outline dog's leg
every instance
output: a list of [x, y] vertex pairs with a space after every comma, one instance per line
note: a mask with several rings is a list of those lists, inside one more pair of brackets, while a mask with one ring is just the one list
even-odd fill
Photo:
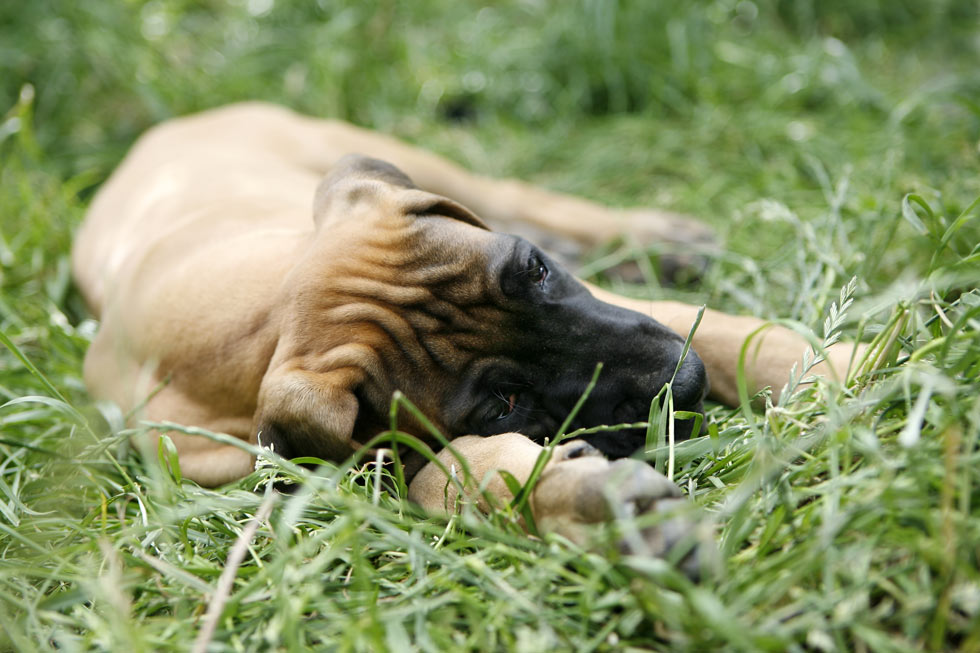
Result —
[[[738, 373], [742, 349], [748, 338], [753, 338], [746, 350], [744, 370], [750, 397], [767, 386], [772, 389], [773, 401], [777, 401], [794, 365], [800, 368], [804, 352], [810, 345], [804, 337], [785, 327], [770, 324], [759, 318], [728, 315], [708, 308], [691, 343], [707, 369], [710, 386], [709, 397], [734, 407], [740, 403], [737, 386]], [[626, 298], [587, 284], [594, 295], [603, 301], [649, 315], [685, 337], [698, 316], [698, 307], [678, 302], [663, 301], [657, 302]], [[823, 376], [843, 381], [852, 361], [859, 361], [867, 345], [850, 343], [837, 343], [827, 350], [826, 359], [811, 370], [807, 376]]]
[[[623, 539], [623, 544], [633, 552], [662, 556], [667, 554], [674, 545], [691, 535], [694, 523], [682, 514], [688, 504], [677, 487], [647, 464], [631, 459], [609, 461], [584, 441], [573, 440], [555, 448], [528, 501], [539, 532], [556, 532], [581, 545], [588, 545], [595, 524], [657, 511], [670, 511], [675, 513], [661, 522], [638, 533], [636, 540]], [[466, 500], [474, 502], [481, 511], [488, 512], [512, 500], [513, 496], [499, 472], [504, 470], [523, 484], [527, 481], [543, 448], [520, 434], [508, 433], [489, 437], [466, 436], [452, 440], [452, 446], [468, 465], [470, 474], [464, 485]], [[453, 512], [459, 499], [457, 488], [435, 464], [429, 463], [413, 478], [408, 497], [431, 512]], [[453, 468], [460, 483], [464, 483], [464, 475], [456, 456], [444, 449], [437, 457], [448, 468]], [[692, 555], [684, 562], [687, 572], [693, 572], [697, 564], [696, 555]], [[477, 491], [482, 484], [486, 492]]]
[[346, 154], [357, 153], [388, 161], [406, 173], [421, 188], [453, 199], [465, 205], [495, 228], [527, 237], [547, 249], [573, 255], [620, 236], [630, 237], [642, 244], [655, 242], [685, 245], [687, 251], [714, 243], [713, 232], [703, 224], [687, 216], [649, 209], [612, 209], [584, 199], [543, 189], [512, 179], [497, 179], [473, 174], [441, 157], [388, 136], [342, 122], [305, 117], [278, 106], [260, 103], [245, 103], [217, 109], [169, 123], [165, 128], [195, 131], [213, 140], [216, 133], [225, 133], [233, 144], [247, 142], [321, 175], [326, 173]]
[[547, 190], [513, 179], [497, 179], [473, 174], [441, 157], [406, 144], [390, 137], [342, 123], [327, 123], [309, 120], [308, 127], [315, 132], [321, 132], [321, 140], [348, 152], [361, 152], [390, 162], [405, 172], [421, 188], [453, 199], [466, 206], [490, 224], [494, 229], [523, 236], [565, 259], [578, 260], [585, 251], [619, 237], [626, 237], [642, 245], [657, 243], [684, 245], [686, 251], [696, 253], [714, 244], [713, 230], [689, 216], [651, 209], [613, 209], [578, 197]]

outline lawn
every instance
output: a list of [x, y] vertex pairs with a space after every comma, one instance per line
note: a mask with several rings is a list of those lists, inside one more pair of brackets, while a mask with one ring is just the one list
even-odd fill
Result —
[[[475, 2], [176, 0], [84, 2], [40, 0], [0, 4], [0, 594], [0, 650], [479, 650], [980, 651], [980, 37], [978, 5], [970, 0], [724, 0], [669, 3], [612, 0]], [[682, 299], [733, 312], [786, 320], [824, 342], [838, 337], [872, 342], [875, 359], [847, 385], [825, 383], [735, 409], [710, 406], [708, 434], [650, 458], [673, 456], [675, 478], [714, 528], [719, 564], [695, 584], [662, 561], [619, 555], [611, 545], [586, 552], [559, 538], [529, 539], [511, 514], [426, 519], [367, 468], [332, 467], [315, 474], [272, 463], [233, 487], [203, 490], [160, 464], [170, 453], [129, 445], [142, 426], [88, 397], [81, 380], [81, 359], [96, 327], [71, 284], [68, 259], [71, 236], [94, 192], [142, 130], [169, 117], [241, 99], [268, 99], [314, 115], [344, 118], [432, 149], [484, 174], [514, 176], [617, 206], [656, 206], [694, 215], [715, 227], [723, 247], [697, 281], [626, 286], [603, 272], [603, 262], [631, 255], [656, 259], [662, 248], [641, 252], [611, 244], [586, 267], [593, 279], [637, 296]], [[290, 496], [269, 492], [271, 478], [296, 480]]]

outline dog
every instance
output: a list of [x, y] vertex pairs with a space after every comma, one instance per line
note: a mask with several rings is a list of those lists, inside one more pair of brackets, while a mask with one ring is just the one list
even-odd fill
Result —
[[[477, 177], [435, 155], [349, 124], [304, 117], [277, 106], [249, 102], [168, 121], [144, 134], [95, 197], [74, 242], [73, 271], [79, 289], [102, 325], [85, 358], [84, 377], [91, 394], [153, 422], [170, 421], [228, 434], [288, 457], [311, 456], [342, 462], [388, 426], [393, 393], [400, 390], [452, 443], [432, 460], [404, 457], [410, 499], [431, 511], [453, 510], [460, 493], [470, 493], [483, 510], [493, 510], [514, 498], [499, 469], [523, 483], [529, 479], [547, 438], [554, 437], [602, 363], [597, 382], [569, 428], [646, 421], [652, 400], [669, 382], [675, 411], [701, 412], [704, 396], [735, 406], [740, 401], [736, 380], [742, 346], [752, 336], [758, 347], [744, 363], [752, 394], [768, 385], [776, 397], [808, 343], [790, 330], [706, 309], [685, 356], [685, 339], [700, 311], [694, 305], [626, 299], [578, 280], [541, 248], [507, 231], [527, 227], [560, 250], [581, 250], [620, 235], [671, 243], [680, 252], [710, 238], [704, 226], [679, 216], [648, 210], [616, 210], [514, 181]], [[643, 462], [627, 458], [644, 444], [645, 430], [594, 432], [555, 447], [528, 500], [536, 527], [583, 542], [591, 525], [625, 513], [663, 510], [682, 500], [676, 486]], [[254, 458], [241, 448], [182, 433], [172, 433], [183, 476], [210, 487], [233, 481], [253, 471]], [[838, 375], [846, 368], [854, 347], [839, 343], [813, 373]], [[657, 556], [670, 549], [686, 527], [652, 528], [645, 536]], [[403, 414], [398, 427], [433, 444], [432, 434], [417, 420]], [[445, 471], [462, 460], [470, 477], [452, 484]], [[689, 435], [692, 421], [675, 422], [677, 438]]]

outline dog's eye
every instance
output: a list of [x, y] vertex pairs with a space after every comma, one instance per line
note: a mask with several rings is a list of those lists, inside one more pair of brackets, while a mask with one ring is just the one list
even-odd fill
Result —
[[548, 276], [549, 272], [548, 268], [540, 258], [536, 255], [532, 254], [530, 258], [528, 259], [525, 271], [529, 279], [533, 282], [540, 285], [545, 281]]
[[514, 412], [517, 398], [517, 394], [510, 394], [506, 399], [501, 396], [495, 396], [495, 402], [494, 407], [491, 412], [491, 418], [494, 420], [502, 420], [509, 416]]

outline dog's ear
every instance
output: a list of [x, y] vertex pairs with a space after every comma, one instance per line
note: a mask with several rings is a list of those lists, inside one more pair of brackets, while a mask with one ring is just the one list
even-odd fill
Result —
[[323, 373], [306, 371], [287, 364], [268, 372], [262, 381], [253, 426], [257, 432], [260, 445], [271, 449], [287, 459], [302, 456], [314, 456], [325, 460], [340, 461], [350, 456], [359, 446], [351, 439], [360, 404], [354, 392], [364, 373], [352, 368], [343, 368]]
[[448, 217], [489, 231], [488, 226], [478, 217], [464, 206], [448, 198], [421, 190], [402, 192], [400, 199], [402, 203], [402, 208], [405, 214], [418, 216], [433, 215]]
[[460, 204], [447, 198], [419, 189], [405, 173], [390, 163], [360, 155], [347, 155], [341, 159], [319, 185], [315, 194], [313, 210], [314, 220], [318, 228], [327, 222], [356, 215], [358, 205], [365, 203], [381, 204], [408, 216], [439, 215], [458, 220], [483, 229], [488, 228], [477, 216]]

